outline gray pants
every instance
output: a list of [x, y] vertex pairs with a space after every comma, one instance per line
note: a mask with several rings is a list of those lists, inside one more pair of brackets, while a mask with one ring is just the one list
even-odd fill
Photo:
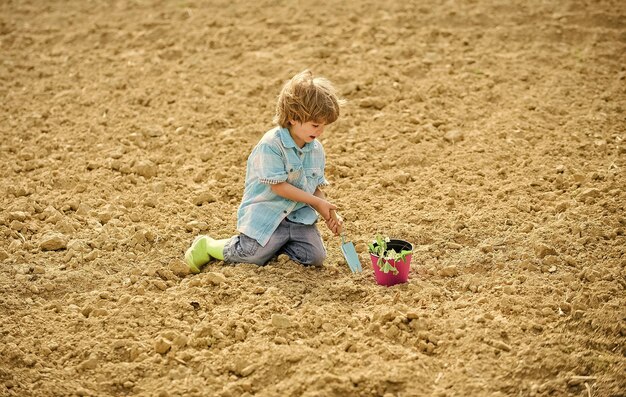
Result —
[[319, 232], [316, 225], [306, 225], [295, 223], [285, 219], [279, 225], [266, 245], [262, 247], [257, 241], [243, 234], [231, 238], [224, 247], [224, 262], [239, 263], [251, 263], [259, 265], [264, 265], [274, 257], [285, 252], [293, 260], [307, 266], [321, 266], [326, 256], [326, 252]]

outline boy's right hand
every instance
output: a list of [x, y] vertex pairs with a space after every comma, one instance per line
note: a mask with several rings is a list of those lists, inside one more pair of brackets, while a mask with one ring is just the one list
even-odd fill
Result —
[[325, 200], [326, 199], [319, 198], [319, 199], [314, 207], [317, 212], [323, 217], [325, 221], [328, 221], [331, 217], [331, 210], [336, 210], [337, 207], [333, 204]]
[[327, 221], [326, 219], [326, 223], [328, 227], [333, 233], [336, 236], [340, 235], [343, 231], [343, 220], [337, 213], [334, 209], [330, 211], [331, 216]]

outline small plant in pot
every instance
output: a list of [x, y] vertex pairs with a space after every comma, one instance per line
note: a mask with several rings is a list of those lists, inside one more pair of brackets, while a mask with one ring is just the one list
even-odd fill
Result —
[[394, 239], [385, 236], [377, 235], [375, 241], [369, 244], [368, 247], [377, 283], [381, 285], [390, 286], [407, 282], [413, 250], [412, 244], [404, 240]]

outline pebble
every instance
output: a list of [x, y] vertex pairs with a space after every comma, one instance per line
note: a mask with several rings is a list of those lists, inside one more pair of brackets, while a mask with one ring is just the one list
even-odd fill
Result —
[[82, 397], [85, 396], [91, 396], [92, 394], [89, 390], [82, 387], [78, 387], [75, 391], [75, 395]]
[[584, 199], [601, 196], [600, 195], [600, 190], [596, 188], [588, 188], [584, 190], [583, 190], [577, 198]]
[[501, 341], [493, 341], [492, 345], [494, 347], [507, 352], [511, 351], [511, 346]]
[[76, 239], [69, 241], [66, 248], [71, 251], [86, 253], [90, 252], [91, 250], [88, 244], [83, 240], [79, 240]]
[[461, 141], [464, 139], [464, 135], [461, 131], [457, 130], [452, 130], [447, 132], [444, 136], [444, 140], [451, 143], [456, 143]]
[[225, 282], [226, 281], [226, 277], [221, 273], [213, 272], [209, 272], [205, 276], [208, 281], [215, 285], [218, 285]]
[[216, 198], [212, 191], [207, 190], [203, 190], [203, 191], [196, 192], [192, 201], [195, 205], [199, 206], [205, 203], [211, 203], [216, 201]]
[[165, 291], [167, 288], [167, 284], [162, 280], [153, 280], [152, 282], [155, 287], [162, 291]]
[[137, 161], [132, 167], [132, 172], [143, 177], [148, 178], [154, 177], [158, 175], [158, 166], [151, 161], [146, 159], [142, 159]]
[[417, 312], [413, 311], [408, 311], [406, 314], [406, 318], [410, 320], [419, 319], [419, 314]]
[[502, 289], [503, 292], [507, 294], [514, 294], [516, 293], [516, 289], [514, 286], [510, 285], [505, 285]]
[[174, 338], [173, 343], [174, 345], [180, 348], [181, 348], [187, 345], [189, 340], [189, 339], [186, 335], [182, 334], [179, 334]]
[[168, 352], [171, 348], [172, 347], [172, 343], [168, 340], [167, 340], [162, 337], [158, 337], [155, 341], [154, 344], [154, 348], [157, 354], [164, 354]]
[[22, 222], [25, 221], [28, 216], [29, 215], [25, 212], [21, 211], [17, 211], [9, 213], [9, 218], [10, 220], [14, 220]]
[[279, 328], [288, 328], [292, 326], [293, 324], [291, 320], [288, 316], [280, 314], [272, 314], [271, 318], [271, 322], [274, 327]]
[[535, 250], [537, 255], [541, 258], [543, 258], [549, 255], [557, 255], [557, 253], [555, 249], [545, 244], [541, 243], [536, 245]]
[[91, 357], [79, 364], [79, 369], [84, 370], [89, 370], [94, 369], [98, 366], [98, 361], [97, 357], [93, 356], [91, 356]]
[[252, 364], [245, 367], [239, 371], [239, 375], [243, 377], [246, 377], [252, 374], [258, 367], [258, 365], [256, 364]]
[[199, 221], [191, 221], [186, 224], [186, 227], [185, 227], [187, 231], [193, 231], [194, 229], [198, 229], [204, 231], [209, 229], [209, 226], [207, 222]]
[[170, 262], [168, 266], [170, 271], [174, 274], [179, 277], [184, 277], [190, 273], [189, 267], [186, 264], [186, 263], [179, 259], [175, 259]]
[[382, 109], [386, 106], [386, 102], [383, 99], [374, 97], [363, 98], [359, 103], [359, 106], [363, 108], [373, 108], [377, 110], [381, 110]]
[[453, 277], [459, 274], [459, 273], [458, 269], [456, 265], [451, 265], [443, 268], [439, 270], [439, 274], [443, 277]]
[[49, 233], [43, 236], [39, 243], [40, 249], [44, 251], [53, 251], [65, 249], [67, 247], [68, 239], [67, 237], [61, 234], [52, 232], [54, 233]]

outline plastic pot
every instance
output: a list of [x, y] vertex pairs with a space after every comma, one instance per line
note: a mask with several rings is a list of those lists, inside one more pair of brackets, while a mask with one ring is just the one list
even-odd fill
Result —
[[[379, 257], [370, 253], [373, 268], [376, 281], [379, 285], [388, 286], [405, 283], [408, 281], [412, 254], [406, 255], [405, 259], [397, 261], [384, 259], [384, 261], [389, 263], [399, 271], [396, 275], [391, 271], [384, 273], [378, 266]], [[413, 250], [412, 244], [404, 240], [395, 239], [391, 239], [387, 244], [387, 250], [393, 249], [397, 252], [401, 252], [403, 250]]]

